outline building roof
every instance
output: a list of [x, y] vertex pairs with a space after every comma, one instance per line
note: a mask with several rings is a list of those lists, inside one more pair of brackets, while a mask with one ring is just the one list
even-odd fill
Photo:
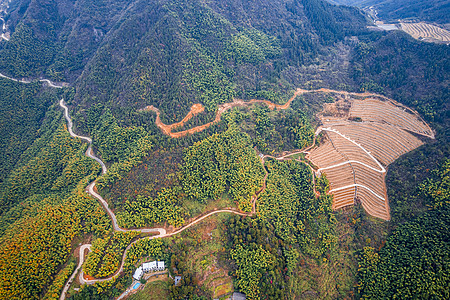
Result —
[[164, 261], [158, 261], [157, 264], [159, 269], [165, 269], [165, 265]]
[[176, 285], [181, 281], [182, 277], [180, 276], [175, 276], [174, 281], [175, 281], [174, 284]]
[[151, 263], [150, 261], [150, 268], [153, 269], [157, 268], [157, 262], [156, 261], [152, 261]]
[[139, 269], [138, 267], [133, 275], [133, 278], [137, 279], [135, 280], [140, 280], [143, 274], [143, 270], [142, 267], [139, 267]]
[[144, 271], [149, 270], [151, 270], [157, 268], [157, 263], [156, 261], [152, 261], [152, 262], [143, 263], [143, 265], [142, 266]]
[[149, 263], [143, 263], [142, 266], [143, 270], [146, 270], [151, 268], [151, 263], [147, 262]]

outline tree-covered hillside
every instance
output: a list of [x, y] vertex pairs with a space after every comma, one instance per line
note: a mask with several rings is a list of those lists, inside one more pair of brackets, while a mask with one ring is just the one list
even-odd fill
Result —
[[14, 167], [21, 155], [33, 142], [38, 137], [40, 133], [39, 129], [41, 125], [48, 108], [56, 99], [55, 95], [41, 90], [39, 84], [26, 85], [14, 82], [7, 79], [0, 78], [0, 175], [0, 185], [8, 174]]
[[433, 298], [444, 299], [450, 296], [448, 288], [450, 281], [448, 270], [450, 266], [449, 221], [450, 187], [450, 162], [447, 158], [439, 168], [434, 170], [429, 178], [419, 185], [419, 195], [427, 204], [430, 209], [418, 217], [399, 226], [386, 241], [386, 245], [377, 254], [372, 247], [365, 247], [361, 252], [358, 272], [359, 286], [359, 292], [363, 298], [401, 298], [405, 299], [418, 298]]
[[[94, 199], [87, 196], [83, 189], [88, 178], [95, 178], [99, 171], [98, 165], [84, 155], [86, 147], [81, 141], [71, 138], [61, 122], [62, 114], [53, 106], [45, 112], [45, 117], [38, 128], [39, 136], [30, 141], [29, 135], [18, 136], [25, 138], [21, 147], [27, 147], [21, 156], [17, 153], [9, 153], [20, 158], [11, 171], [5, 173], [5, 179], [0, 186], [0, 205], [1, 209], [0, 222], [0, 268], [2, 275], [0, 282], [0, 299], [37, 299], [50, 286], [59, 270], [63, 269], [73, 249], [72, 241], [83, 234], [106, 234], [111, 227], [105, 213]], [[30, 88], [19, 85], [16, 90], [26, 92]], [[30, 87], [40, 90], [35, 84]], [[28, 124], [25, 129], [33, 130]]]

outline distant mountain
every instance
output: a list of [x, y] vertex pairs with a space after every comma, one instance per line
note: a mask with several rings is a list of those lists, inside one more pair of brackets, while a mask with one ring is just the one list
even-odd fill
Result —
[[415, 19], [443, 24], [450, 23], [450, 0], [330, 0], [331, 3], [356, 6], [361, 7], [366, 7], [373, 6], [377, 9], [379, 18], [383, 20], [408, 19], [410, 18]]

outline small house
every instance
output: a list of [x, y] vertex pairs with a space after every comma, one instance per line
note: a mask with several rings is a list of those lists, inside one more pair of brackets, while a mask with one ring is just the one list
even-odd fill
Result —
[[180, 282], [182, 278], [181, 276], [175, 276], [174, 280], [174, 284], [177, 286]]
[[158, 271], [162, 271], [165, 270], [165, 265], [164, 261], [158, 261], [157, 264], [157, 269]]
[[133, 275], [133, 277], [135, 280], [139, 280], [141, 279], [144, 272], [142, 267], [139, 267], [139, 269], [138, 267]]

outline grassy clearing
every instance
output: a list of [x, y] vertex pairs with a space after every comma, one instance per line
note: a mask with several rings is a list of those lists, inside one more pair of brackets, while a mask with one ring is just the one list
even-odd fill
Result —
[[231, 207], [235, 208], [237, 204], [232, 201], [227, 193], [223, 193], [219, 199], [209, 201], [205, 204], [199, 203], [198, 201], [189, 199], [185, 199], [183, 205], [186, 211], [191, 217], [195, 217], [200, 215], [206, 212], [211, 211], [217, 208], [223, 209], [221, 208]]
[[227, 283], [220, 285], [215, 288], [214, 297], [214, 298], [218, 298], [232, 293], [234, 289], [233, 290], [233, 286], [232, 282], [227, 282]]
[[[172, 263], [177, 266], [177, 275], [185, 276], [189, 273], [193, 277], [192, 281], [203, 290], [203, 294], [213, 299], [214, 295], [222, 296], [229, 292], [232, 288], [232, 279], [228, 274], [229, 269], [225, 259], [224, 261], [226, 237], [223, 233], [222, 228], [225, 219], [229, 218], [230, 214], [218, 214], [210, 217], [182, 233], [180, 238], [176, 238], [169, 242], [175, 255], [172, 257], [176, 260]], [[184, 249], [189, 249], [189, 251], [183, 250]]]
[[299, 159], [301, 160], [305, 160], [305, 154], [303, 153], [296, 153], [296, 154], [289, 156], [291, 158], [295, 160]]
[[155, 281], [153, 282], [147, 283], [144, 289], [133, 295], [128, 298], [130, 300], [158, 300], [169, 299], [169, 285], [170, 283], [166, 281]]

